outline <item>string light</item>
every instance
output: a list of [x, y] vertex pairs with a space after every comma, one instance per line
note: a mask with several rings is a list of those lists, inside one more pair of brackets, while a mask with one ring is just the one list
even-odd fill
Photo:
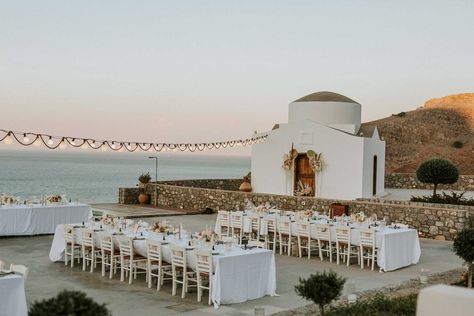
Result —
[[21, 145], [26, 146], [34, 145], [35, 146], [40, 146], [42, 142], [48, 149], [65, 149], [69, 145], [75, 148], [88, 149], [100, 149], [105, 152], [109, 149], [121, 152], [126, 151], [130, 152], [141, 151], [155, 151], [159, 152], [164, 151], [180, 152], [188, 151], [192, 152], [216, 149], [223, 149], [250, 145], [265, 142], [268, 135], [254, 136], [250, 138], [244, 139], [214, 142], [204, 143], [151, 143], [110, 140], [102, 140], [64, 136], [55, 136], [38, 133], [12, 131], [0, 129], [0, 142], [2, 141], [6, 144], [12, 144], [14, 140]]

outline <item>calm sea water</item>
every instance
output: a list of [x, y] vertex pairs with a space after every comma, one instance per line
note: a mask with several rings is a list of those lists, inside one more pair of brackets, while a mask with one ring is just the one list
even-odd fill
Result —
[[[148, 171], [154, 180], [155, 174], [155, 161], [148, 158], [148, 154], [106, 153], [58, 152], [0, 151], [0, 194], [10, 194], [24, 198], [53, 194], [64, 194], [69, 198], [87, 203], [97, 203], [116, 202], [118, 198], [118, 187], [134, 187], [140, 174]], [[250, 171], [250, 157], [232, 157], [192, 155], [169, 155], [163, 154], [159, 156], [158, 180], [196, 179], [219, 178], [241, 178]]]

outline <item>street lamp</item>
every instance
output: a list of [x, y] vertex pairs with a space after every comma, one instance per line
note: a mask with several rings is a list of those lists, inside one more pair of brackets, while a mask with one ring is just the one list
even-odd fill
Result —
[[157, 206], [157, 184], [158, 180], [157, 177], [158, 171], [157, 173], [158, 167], [158, 157], [156, 156], [150, 156], [149, 159], [155, 159], [155, 180], [154, 201], [154, 206]]

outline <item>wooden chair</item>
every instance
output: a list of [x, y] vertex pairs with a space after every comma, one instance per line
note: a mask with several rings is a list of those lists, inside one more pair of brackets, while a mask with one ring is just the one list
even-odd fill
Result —
[[121, 277], [120, 281], [123, 282], [126, 274], [127, 273], [129, 277], [129, 284], [132, 284], [132, 279], [137, 277], [138, 270], [141, 270], [146, 273], [146, 263], [147, 259], [141, 256], [134, 253], [133, 243], [133, 239], [129, 237], [118, 237], [120, 253], [120, 259]]
[[249, 241], [252, 240], [260, 240], [260, 216], [256, 214], [252, 215], [249, 218], [251, 226], [251, 230], [249, 234]]
[[219, 237], [220, 238], [224, 236], [229, 236], [231, 230], [230, 219], [229, 211], [220, 210], [219, 212], [218, 210], [218, 224], [220, 228], [220, 232]]
[[[307, 221], [298, 221], [297, 224], [297, 230], [298, 236], [297, 236], [299, 256], [301, 259], [303, 250], [304, 248], [307, 252], [308, 259], [310, 259], [312, 250], [318, 250], [318, 245], [317, 240], [313, 240], [311, 237], [310, 227], [311, 229], [310, 223]], [[314, 241], [312, 244], [312, 240]]]
[[97, 259], [102, 257], [101, 253], [101, 249], [96, 248], [95, 243], [95, 238], [94, 231], [90, 229], [84, 228], [81, 230], [82, 238], [82, 251], [83, 271], [85, 271], [87, 266], [90, 264], [90, 272], [92, 273], [97, 264]]
[[279, 237], [280, 253], [281, 255], [283, 252], [283, 248], [286, 248], [288, 256], [292, 255], [291, 254], [292, 245], [297, 243], [296, 238], [296, 237], [292, 235], [291, 222], [288, 218], [282, 216], [278, 222]]
[[[185, 299], [185, 293], [189, 292], [188, 291], [188, 287], [197, 286], [197, 281], [196, 276], [194, 271], [188, 271], [187, 262], [187, 257], [186, 248], [171, 244], [172, 277], [173, 282], [172, 285], [172, 296], [176, 295], [177, 285], [180, 284], [182, 285], [182, 293], [181, 297]], [[196, 284], [191, 286], [189, 283], [190, 281]], [[181, 281], [179, 278], [179, 274], [181, 274]]]
[[208, 304], [211, 305], [212, 300], [213, 272], [213, 266], [212, 253], [208, 251], [200, 250], [195, 250], [196, 260], [196, 266], [197, 288], [197, 301], [201, 303], [203, 290], [208, 290], [209, 296], [208, 300]]
[[165, 280], [172, 280], [172, 273], [171, 269], [172, 267], [169, 263], [163, 262], [162, 257], [162, 246], [160, 242], [152, 240], [147, 240], [147, 272], [148, 288], [151, 288], [152, 284], [153, 277], [157, 277], [157, 291], [159, 291]]
[[331, 234], [330, 225], [326, 224], [316, 224], [315, 229], [316, 227], [316, 235], [318, 243], [319, 253], [320, 260], [323, 261], [323, 255], [326, 254], [329, 259], [331, 263], [332, 261], [332, 256], [336, 249], [334, 248], [333, 247], [333, 242], [331, 239]]
[[117, 265], [119, 264], [120, 260], [120, 254], [115, 252], [115, 247], [112, 234], [105, 233], [102, 235], [101, 244], [102, 268], [102, 276], [105, 277], [106, 268], [108, 265], [109, 269], [109, 278], [112, 279], [114, 274], [116, 274]]
[[266, 219], [267, 225], [267, 233], [265, 236], [265, 243], [267, 244], [268, 248], [273, 250], [274, 253], [278, 244], [278, 240], [277, 235], [278, 235], [277, 230], [277, 219], [272, 217], [273, 218], [268, 218]]
[[74, 265], [74, 259], [77, 255], [78, 264], [80, 262], [81, 254], [80, 255], [81, 249], [81, 245], [77, 244], [75, 244], [74, 231], [74, 227], [70, 225], [63, 225], [64, 233], [65, 246], [64, 255], [65, 261], [65, 265], [68, 265], [68, 257], [72, 258], [71, 259], [71, 267], [75, 266]]
[[231, 222], [232, 234], [234, 236], [236, 236], [236, 231], [238, 232], [237, 236], [238, 236], [240, 245], [242, 243], [243, 231], [243, 213], [239, 211], [235, 211], [230, 213]]
[[359, 248], [351, 244], [351, 228], [343, 226], [336, 227], [336, 238], [337, 260], [337, 264], [339, 264], [341, 256], [343, 258], [343, 262], [347, 262], [347, 266], [351, 265], [350, 264], [350, 259], [353, 257], [357, 257], [358, 261], [358, 264], [360, 264]]
[[376, 243], [375, 245], [376, 238], [376, 234], [374, 229], [360, 229], [360, 261], [361, 269], [364, 269], [364, 259], [367, 259], [367, 266], [371, 265], [371, 269], [373, 272], [377, 253]]

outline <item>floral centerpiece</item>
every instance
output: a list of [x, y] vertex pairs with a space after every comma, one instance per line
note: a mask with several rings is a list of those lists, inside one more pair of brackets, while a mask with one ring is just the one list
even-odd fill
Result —
[[300, 179], [297, 184], [297, 187], [295, 191], [295, 195], [298, 196], [313, 196], [314, 194], [313, 189], [310, 185], [306, 183], [302, 183], [302, 182]]
[[206, 242], [210, 242], [217, 239], [217, 235], [209, 229], [207, 229], [197, 233], [197, 238]]
[[313, 218], [316, 213], [314, 210], [310, 209], [304, 211], [300, 211], [297, 213], [297, 217], [308, 220]]
[[167, 223], [163, 221], [164, 222], [157, 221], [151, 226], [150, 231], [157, 233], [165, 233], [169, 232], [171, 228]]
[[262, 204], [256, 207], [256, 212], [261, 213], [267, 213], [271, 208], [272, 210], [272, 207], [269, 202], [264, 203], [266, 204]]
[[365, 221], [366, 217], [363, 211], [360, 212], [355, 214], [352, 214], [351, 216], [351, 220], [355, 222], [361, 223]]
[[45, 200], [48, 203], [60, 203], [62, 201], [62, 197], [59, 195], [49, 195], [51, 196], [47, 196]]
[[112, 225], [114, 222], [114, 220], [113, 216], [112, 216], [108, 214], [104, 214], [104, 216], [103, 214], [100, 220], [101, 224], [106, 225]]
[[1, 203], [4, 204], [12, 204], [16, 203], [17, 199], [13, 196], [6, 195], [2, 195], [1, 199]]

